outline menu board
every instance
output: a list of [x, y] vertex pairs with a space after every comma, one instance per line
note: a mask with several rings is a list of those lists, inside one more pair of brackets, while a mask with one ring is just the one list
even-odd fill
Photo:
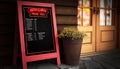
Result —
[[23, 21], [24, 31], [25, 47], [26, 49], [25, 50], [27, 55], [38, 54], [42, 53], [55, 52], [55, 45], [54, 30], [53, 23], [52, 12], [52, 8], [50, 7], [33, 6], [31, 6], [23, 5], [22, 7], [22, 11]]
[[[31, 2], [25, 1], [17, 1], [18, 17], [19, 28], [20, 42], [21, 49], [22, 63], [22, 69], [28, 69], [27, 64], [28, 62], [32, 62], [37, 61], [51, 59], [56, 58], [57, 64], [59, 65], [61, 64], [60, 59], [59, 49], [58, 38], [56, 22], [55, 9], [54, 4], [50, 3]], [[18, 51], [14, 51], [15, 55], [17, 55], [16, 52]], [[14, 49], [18, 48], [17, 47], [16, 45]], [[16, 59], [15, 60], [16, 62]]]

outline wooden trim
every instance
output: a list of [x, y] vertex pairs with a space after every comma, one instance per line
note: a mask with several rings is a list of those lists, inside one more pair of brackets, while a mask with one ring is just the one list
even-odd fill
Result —
[[77, 17], [75, 16], [57, 16], [57, 24], [77, 24]]
[[42, 2], [49, 3], [53, 3], [58, 6], [66, 6], [73, 7], [77, 7], [78, 2], [77, 4], [78, 1], [76, 0], [72, 1], [62, 0], [29, 0], [32, 1]]
[[[101, 36], [100, 41], [102, 43], [107, 42], [111, 42], [115, 40], [115, 36], [114, 38], [115, 34], [115, 30], [103, 30], [101, 31], [100, 32], [100, 38]], [[109, 32], [107, 31], [111, 32], [110, 31], [114, 33], [112, 33], [113, 35], [113, 39], [108, 41], [103, 41], [102, 38], [102, 33], [105, 32]]]
[[56, 14], [59, 15], [70, 15], [68, 16], [73, 15], [75, 15], [76, 17], [77, 13], [77, 8], [75, 7], [68, 7], [60, 6], [56, 6]]
[[[92, 44], [93, 39], [93, 35], [92, 31], [87, 31], [85, 32], [86, 34], [89, 33], [91, 34], [89, 40], [90, 38], [90, 42], [83, 42], [83, 44]], [[84, 40], [84, 39], [83, 38], [83, 40]]]

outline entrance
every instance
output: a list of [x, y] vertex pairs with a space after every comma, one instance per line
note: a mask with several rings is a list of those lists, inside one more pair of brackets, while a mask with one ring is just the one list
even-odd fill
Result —
[[78, 21], [78, 28], [81, 32], [82, 31], [86, 32], [87, 36], [83, 41], [82, 49], [82, 53], [90, 52], [103, 51], [114, 49], [116, 48], [116, 22], [115, 18], [116, 18], [115, 2], [112, 0], [79, 0], [78, 5], [78, 17], [77, 15]]

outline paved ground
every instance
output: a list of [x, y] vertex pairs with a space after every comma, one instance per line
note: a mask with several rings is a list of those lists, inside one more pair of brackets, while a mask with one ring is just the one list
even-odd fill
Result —
[[[81, 58], [79, 66], [73, 67], [67, 66], [69, 65], [62, 64], [59, 66], [56, 65], [56, 64], [49, 62], [48, 62], [40, 63], [42, 62], [38, 63], [40, 62], [30, 63], [28, 65], [28, 69], [120, 69], [120, 51], [118, 52], [112, 52], [100, 55], [92, 56], [84, 58]], [[0, 69], [22, 69], [22, 67], [19, 63], [18, 65], [12, 66], [0, 66]]]

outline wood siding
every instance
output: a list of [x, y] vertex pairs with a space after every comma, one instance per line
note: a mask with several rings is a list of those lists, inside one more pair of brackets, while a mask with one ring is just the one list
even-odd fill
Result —
[[116, 0], [117, 10], [117, 30], [118, 28], [117, 32], [117, 36], [118, 40], [117, 38], [117, 44], [120, 50], [120, 9], [119, 0]]
[[8, 64], [12, 63], [13, 48], [14, 40], [14, 32], [15, 28], [16, 18], [17, 17], [16, 14], [16, 2], [15, 1], [11, 1], [3, 0], [5, 1], [0, 1], [0, 64]]
[[[0, 32], [1, 30], [0, 35], [0, 64], [12, 64], [13, 54], [14, 44], [15, 28], [15, 24], [17, 24], [17, 7], [16, 3], [17, 4], [16, 0], [1, 0], [0, 3]], [[58, 32], [59, 32], [64, 28], [62, 27], [69, 26], [76, 26], [77, 24], [77, 0], [68, 0], [70, 1], [66, 0], [28, 0], [30, 1], [39, 2], [50, 3], [54, 3], [55, 5], [56, 12], [57, 24]]]

